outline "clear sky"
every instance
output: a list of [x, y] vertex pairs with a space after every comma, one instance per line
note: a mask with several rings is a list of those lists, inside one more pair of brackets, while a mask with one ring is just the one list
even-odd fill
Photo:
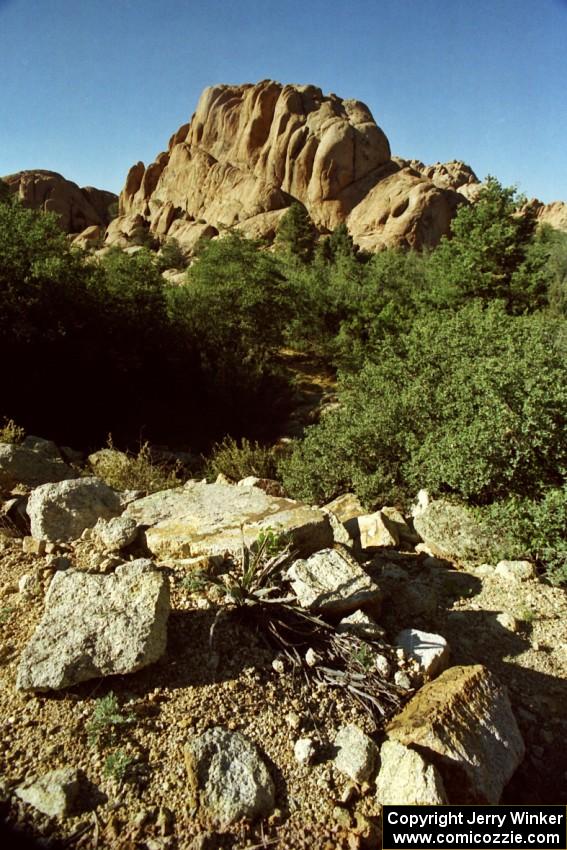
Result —
[[119, 191], [130, 166], [137, 161], [151, 162], [166, 147], [170, 135], [191, 117], [202, 89], [210, 84], [253, 82], [268, 78], [283, 82], [312, 83], [341, 97], [364, 100], [388, 137], [394, 154], [430, 163], [460, 158], [470, 164], [481, 179], [489, 174], [547, 202], [567, 197], [567, 0], [252, 0], [0, 0], [0, 175], [31, 168], [52, 169], [81, 184]]

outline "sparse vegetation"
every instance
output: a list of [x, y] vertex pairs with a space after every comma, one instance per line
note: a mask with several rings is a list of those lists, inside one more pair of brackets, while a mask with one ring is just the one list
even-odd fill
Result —
[[96, 472], [99, 477], [116, 490], [140, 490], [149, 493], [172, 488], [180, 484], [179, 474], [181, 470], [180, 464], [169, 467], [162, 463], [155, 462], [152, 458], [151, 449], [148, 442], [143, 443], [136, 454], [120, 452], [115, 449], [111, 435], [107, 442], [107, 451], [102, 452], [97, 462]]
[[256, 442], [243, 438], [239, 441], [227, 435], [223, 441], [213, 446], [206, 462], [206, 473], [208, 477], [214, 478], [221, 473], [232, 481], [238, 481], [249, 476], [271, 479], [277, 477], [278, 462], [276, 454], [273, 448], [263, 446]]
[[86, 725], [88, 743], [92, 746], [111, 743], [116, 739], [119, 728], [132, 723], [134, 719], [132, 715], [122, 713], [116, 695], [112, 691], [98, 701]]
[[122, 749], [117, 749], [108, 755], [105, 760], [103, 770], [105, 776], [120, 784], [124, 782], [135, 760]]
[[0, 442], [14, 444], [19, 444], [25, 439], [25, 430], [15, 423], [13, 419], [8, 419], [6, 416], [0, 426]]

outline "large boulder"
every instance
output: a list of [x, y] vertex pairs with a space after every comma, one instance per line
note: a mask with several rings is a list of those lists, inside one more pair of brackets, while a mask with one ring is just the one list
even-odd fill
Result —
[[242, 819], [252, 820], [257, 817], [270, 815], [274, 806], [275, 789], [273, 781], [263, 759], [254, 744], [238, 732], [230, 732], [215, 726], [188, 743], [185, 748], [185, 762], [188, 775], [190, 800], [204, 818], [210, 819], [214, 824], [222, 829]]
[[118, 493], [96, 477], [89, 477], [55, 484], [46, 484], [36, 488], [29, 498], [27, 510], [31, 525], [31, 534], [34, 538], [52, 541], [67, 541], [79, 538], [85, 529], [93, 527], [100, 518], [109, 519], [120, 514], [122, 510], [122, 503]]
[[91, 187], [82, 188], [55, 172], [45, 170], [35, 169], [15, 173], [2, 178], [8, 185], [11, 192], [27, 207], [57, 214], [62, 228], [66, 233], [77, 234], [94, 225], [105, 227], [112, 218], [111, 207], [117, 202], [117, 196], [113, 193]]
[[164, 573], [155, 569], [148, 559], [141, 559], [119, 566], [111, 576], [89, 574], [72, 570], [55, 573], [46, 595], [44, 614], [21, 657], [17, 678], [17, 688], [26, 691], [40, 691], [59, 690], [96, 677], [134, 672], [158, 660], [165, 651], [167, 638], [167, 622], [170, 608], [168, 579]]
[[328, 519], [320, 510], [289, 499], [269, 496], [259, 488], [218, 483], [211, 484], [190, 482], [185, 486], [152, 494], [129, 504], [124, 514], [133, 518], [139, 526], [146, 526], [146, 543], [151, 553], [158, 557], [186, 558], [201, 556], [219, 556], [240, 551], [243, 540], [249, 545], [253, 544], [263, 532], [270, 530], [290, 536], [296, 549], [307, 554], [330, 544], [332, 536]]
[[312, 85], [285, 85], [267, 79], [254, 85], [218, 85], [204, 89], [191, 122], [184, 124], [170, 139], [168, 147], [147, 167], [140, 161], [130, 168], [120, 199], [120, 213], [125, 217], [141, 216], [159, 240], [175, 236], [189, 253], [199, 227], [217, 230], [235, 226], [249, 236], [273, 239], [280, 217], [295, 199], [306, 207], [318, 230], [324, 234], [346, 220], [355, 240], [366, 247], [434, 245], [449, 229], [450, 220], [464, 197], [450, 187], [438, 185], [404, 161], [392, 159], [387, 138], [363, 103], [329, 94]]
[[20, 445], [5, 443], [0, 443], [0, 488], [8, 490], [20, 484], [30, 487], [36, 487], [43, 484], [76, 478], [78, 473], [65, 462], [58, 453], [47, 451], [41, 445], [37, 447], [24, 444]]
[[426, 761], [436, 766], [442, 776], [451, 804], [497, 804], [506, 785], [524, 757], [525, 746], [512, 711], [507, 691], [490, 671], [481, 665], [467, 667], [461, 666], [449, 668], [436, 679], [420, 689], [399, 715], [387, 727], [388, 738], [417, 750]]

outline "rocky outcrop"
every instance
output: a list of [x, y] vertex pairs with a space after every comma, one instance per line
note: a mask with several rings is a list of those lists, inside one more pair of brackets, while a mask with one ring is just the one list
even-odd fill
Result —
[[226, 552], [239, 553], [244, 541], [251, 546], [260, 535], [269, 531], [289, 535], [297, 551], [308, 554], [332, 543], [331, 530], [326, 516], [319, 509], [288, 499], [269, 496], [257, 487], [240, 486], [218, 483], [212, 484], [189, 482], [186, 486], [155, 493], [133, 502], [127, 507], [125, 515], [133, 518], [138, 525], [147, 527], [145, 537], [148, 550], [157, 557], [190, 558], [223, 556]]
[[[294, 200], [304, 204], [322, 234], [346, 221], [356, 243], [372, 250], [389, 245], [418, 247], [435, 244], [447, 230], [458, 204], [464, 202], [462, 189], [477, 178], [462, 162], [433, 166], [432, 176], [425, 176], [426, 167], [391, 157], [389, 142], [363, 102], [343, 99], [334, 94], [325, 95], [313, 85], [283, 85], [267, 79], [255, 85], [217, 85], [204, 90], [193, 118], [171, 137], [168, 148], [147, 167], [140, 161], [130, 169], [120, 199], [121, 222], [114, 225], [123, 233], [139, 215], [159, 239], [175, 236], [190, 253], [196, 225], [206, 229], [205, 239], [223, 227], [237, 227], [249, 236], [273, 238], [280, 217]], [[117, 235], [111, 230], [106, 240], [113, 244]]]
[[546, 224], [567, 234], [567, 203], [560, 201], [555, 201], [548, 204], [544, 204], [536, 199], [529, 201], [528, 207], [534, 210], [537, 220], [541, 224]]
[[46, 170], [37, 169], [17, 172], [2, 178], [13, 194], [17, 195], [25, 207], [54, 213], [58, 215], [62, 229], [69, 234], [77, 234], [93, 226], [107, 227], [112, 217], [109, 209], [117, 200], [117, 196], [113, 193], [92, 187], [81, 188], [58, 173]]

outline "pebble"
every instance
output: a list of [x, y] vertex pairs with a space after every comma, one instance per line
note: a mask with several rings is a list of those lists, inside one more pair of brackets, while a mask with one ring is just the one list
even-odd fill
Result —
[[395, 674], [394, 678], [395, 684], [404, 689], [407, 690], [411, 689], [412, 685], [411, 681], [409, 677], [404, 671], [398, 670]]
[[387, 679], [391, 676], [391, 667], [389, 662], [387, 658], [383, 655], [377, 654], [375, 658], [375, 664], [377, 672], [384, 678]]
[[312, 762], [316, 752], [316, 749], [313, 740], [310, 738], [302, 738], [297, 740], [294, 746], [294, 753], [296, 761], [300, 764], [307, 765]]

